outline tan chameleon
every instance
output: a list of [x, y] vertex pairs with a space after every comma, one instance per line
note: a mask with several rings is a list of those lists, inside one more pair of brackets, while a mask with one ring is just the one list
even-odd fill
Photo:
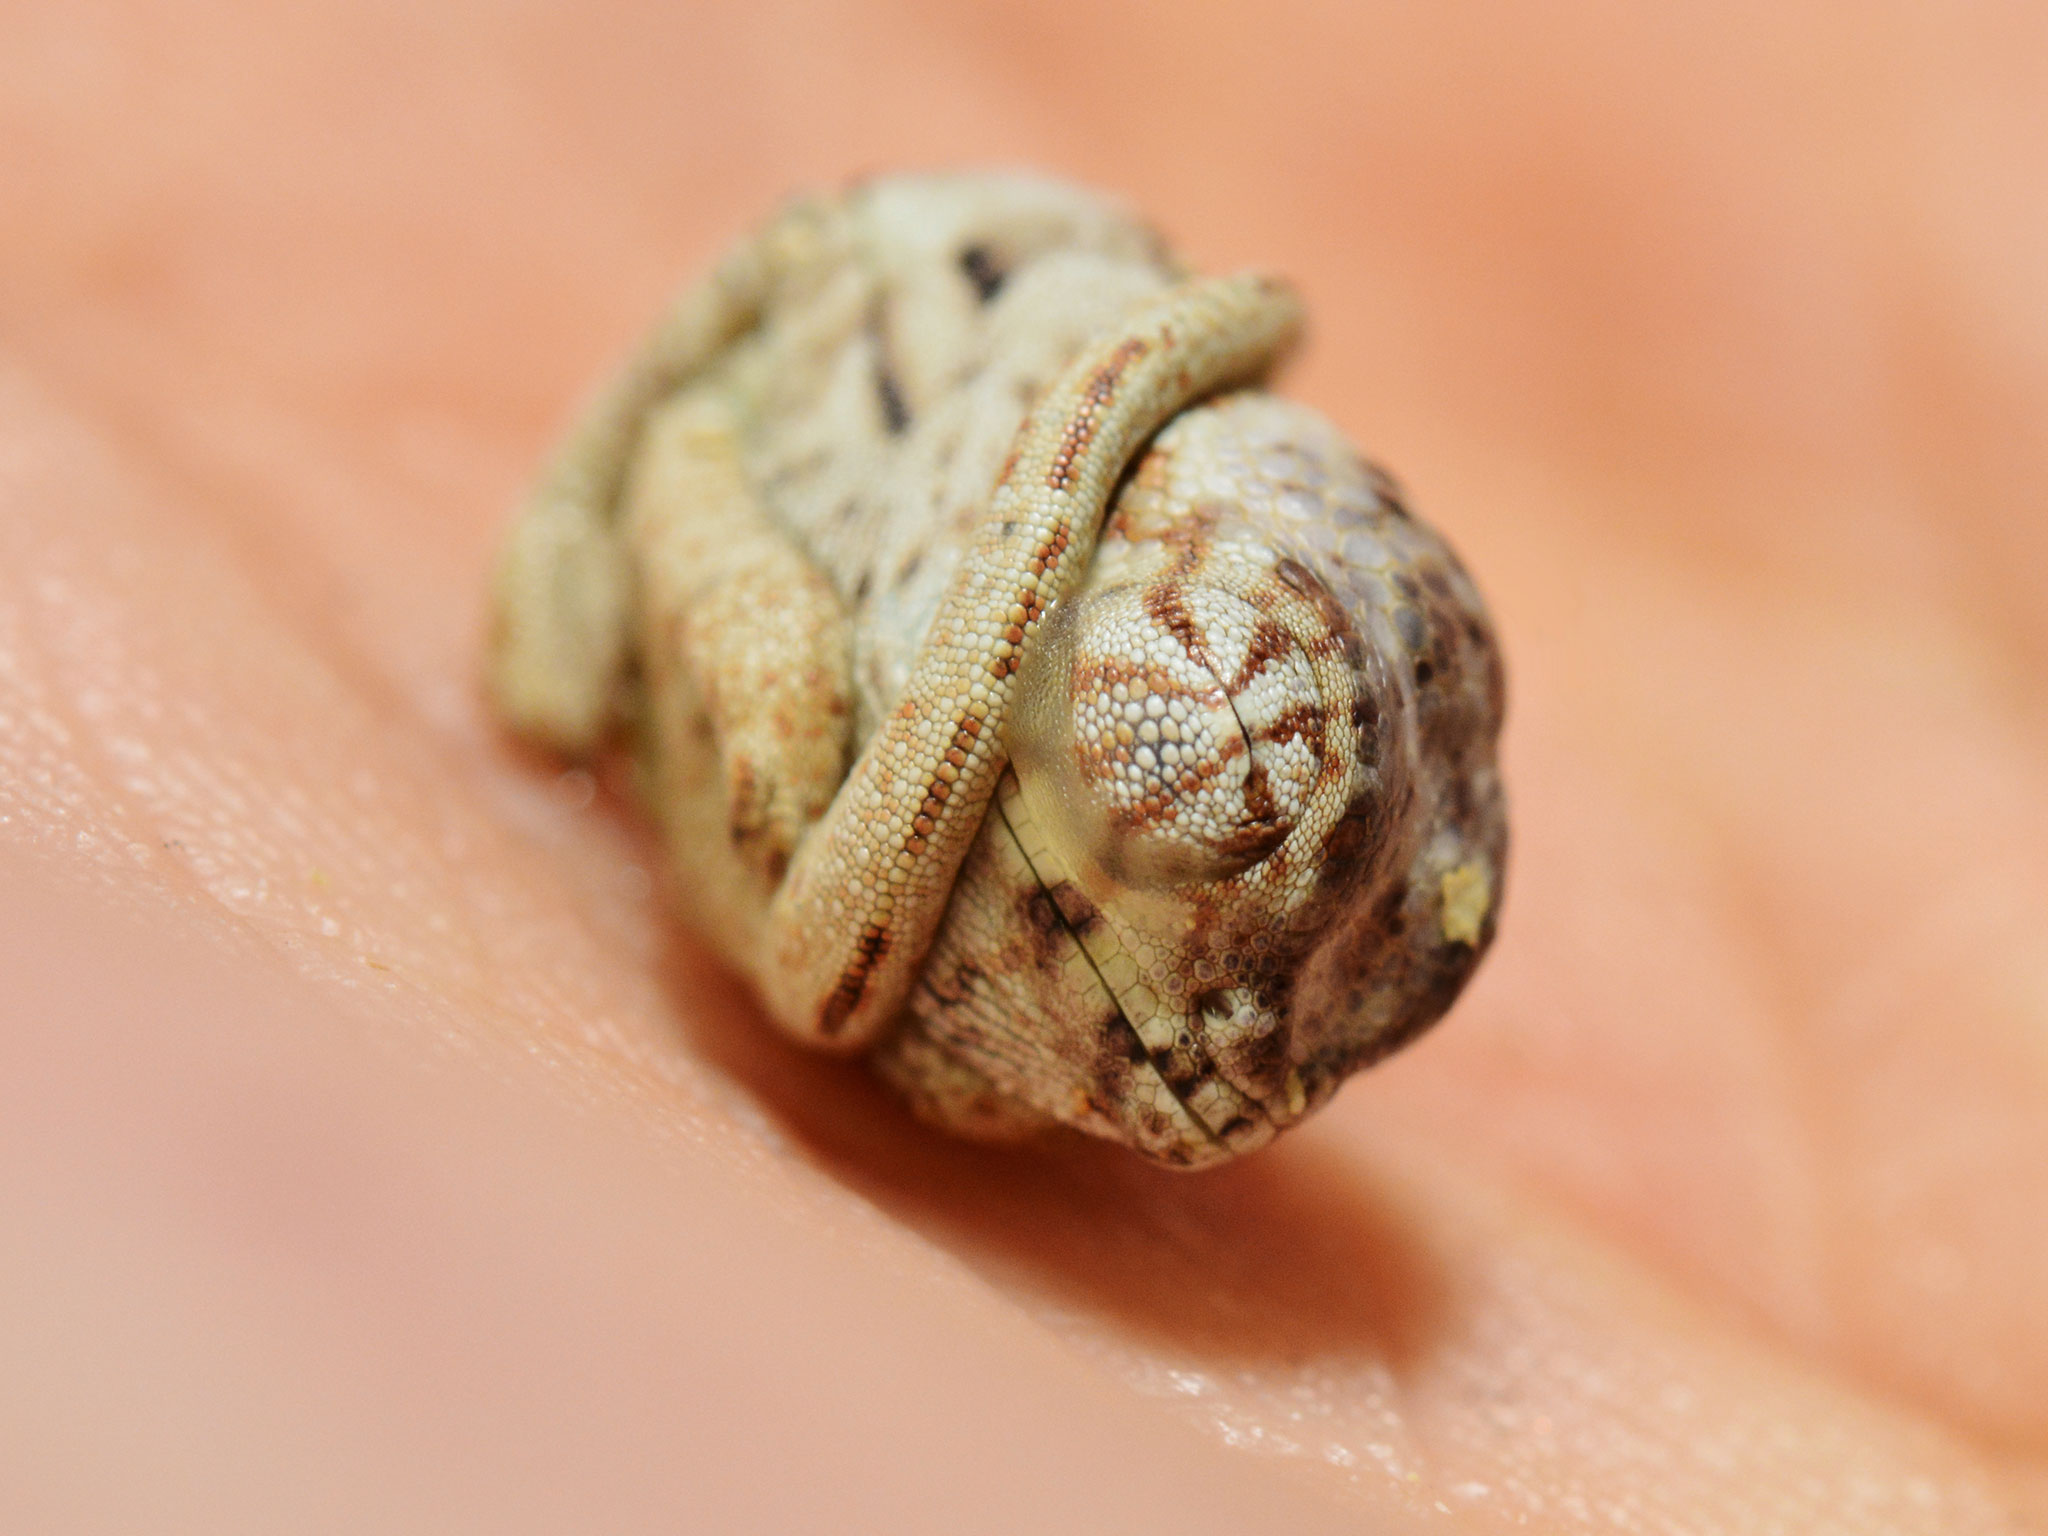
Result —
[[626, 726], [672, 851], [688, 919], [759, 987], [783, 1027], [829, 1050], [864, 1050], [923, 1115], [957, 1130], [993, 1135], [1061, 1121], [1177, 1166], [1208, 1163], [1260, 1145], [1446, 1010], [1492, 936], [1506, 840], [1494, 747], [1503, 701], [1500, 669], [1481, 599], [1451, 553], [1324, 419], [1255, 387], [1299, 323], [1292, 292], [1264, 276], [1191, 281], [1147, 227], [1104, 197], [1031, 176], [895, 176], [790, 205], [690, 291], [578, 423], [517, 522], [498, 574], [490, 682], [501, 714], [528, 739], [584, 755]]

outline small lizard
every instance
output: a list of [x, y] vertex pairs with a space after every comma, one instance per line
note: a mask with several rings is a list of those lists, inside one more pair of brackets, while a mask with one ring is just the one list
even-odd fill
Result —
[[497, 574], [489, 682], [500, 714], [529, 740], [584, 755], [624, 728], [676, 863], [684, 916], [754, 982], [782, 1027], [824, 1049], [863, 1051], [923, 1116], [965, 1134], [1004, 1135], [1059, 1121], [1183, 1167], [1256, 1148], [1446, 1010], [1492, 938], [1503, 873], [1506, 816], [1493, 752], [1502, 712], [1502, 673], [1482, 600], [1453, 555], [1326, 420], [1257, 387], [1299, 326], [1293, 292], [1270, 277], [1190, 278], [1151, 230], [1109, 198], [1022, 174], [895, 176], [790, 204], [686, 294], [577, 423], [516, 522]]

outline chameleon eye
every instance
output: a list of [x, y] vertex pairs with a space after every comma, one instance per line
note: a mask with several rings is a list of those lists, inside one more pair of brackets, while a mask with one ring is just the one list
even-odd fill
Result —
[[1087, 591], [1050, 613], [1042, 649], [1023, 678], [1009, 745], [1028, 804], [1077, 864], [1090, 864], [1124, 886], [1153, 889], [1226, 879], [1261, 862], [1285, 841], [1313, 790], [1319, 768], [1319, 733], [1310, 728], [1320, 701], [1314, 675], [1291, 636], [1243, 598], [1219, 587], [1190, 583]]

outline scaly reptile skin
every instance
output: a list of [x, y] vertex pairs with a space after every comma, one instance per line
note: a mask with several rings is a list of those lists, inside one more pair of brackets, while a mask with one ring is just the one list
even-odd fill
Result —
[[1506, 818], [1493, 753], [1503, 705], [1500, 668], [1483, 604], [1453, 555], [1325, 420], [1254, 387], [1297, 326], [1292, 293], [1270, 278], [1188, 281], [1150, 230], [1105, 198], [1027, 176], [893, 177], [790, 206], [689, 293], [580, 421], [516, 524], [497, 578], [491, 682], [502, 715], [531, 740], [585, 754], [625, 726], [674, 854], [686, 917], [757, 983], [777, 1020], [812, 1044], [870, 1051], [877, 1068], [928, 1119], [976, 1135], [1062, 1122], [1184, 1167], [1259, 1146], [1445, 1011], [1492, 937], [1503, 872]]

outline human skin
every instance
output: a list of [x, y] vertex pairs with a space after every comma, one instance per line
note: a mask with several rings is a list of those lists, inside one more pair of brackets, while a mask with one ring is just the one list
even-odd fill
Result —
[[[8, 6], [0, 27], [0, 1360], [0, 1529], [527, 1529], [2016, 1531], [2048, 1522], [2048, 431], [2048, 27], [2035, 7], [1254, 7], [862, 8], [280, 7]], [[855, 1066], [783, 1044], [739, 985], [665, 920], [655, 849], [617, 784], [514, 749], [477, 691], [485, 570], [506, 514], [575, 400], [683, 279], [786, 190], [877, 167], [1023, 161], [1125, 192], [1207, 270], [1270, 266], [1305, 292], [1313, 335], [1282, 388], [1335, 417], [1453, 538], [1493, 604], [1511, 672], [1506, 764], [1517, 837], [1498, 946], [1445, 1024], [1277, 1146], [1219, 1172], [1174, 1176], [1092, 1144], [976, 1149], [922, 1130]]]

